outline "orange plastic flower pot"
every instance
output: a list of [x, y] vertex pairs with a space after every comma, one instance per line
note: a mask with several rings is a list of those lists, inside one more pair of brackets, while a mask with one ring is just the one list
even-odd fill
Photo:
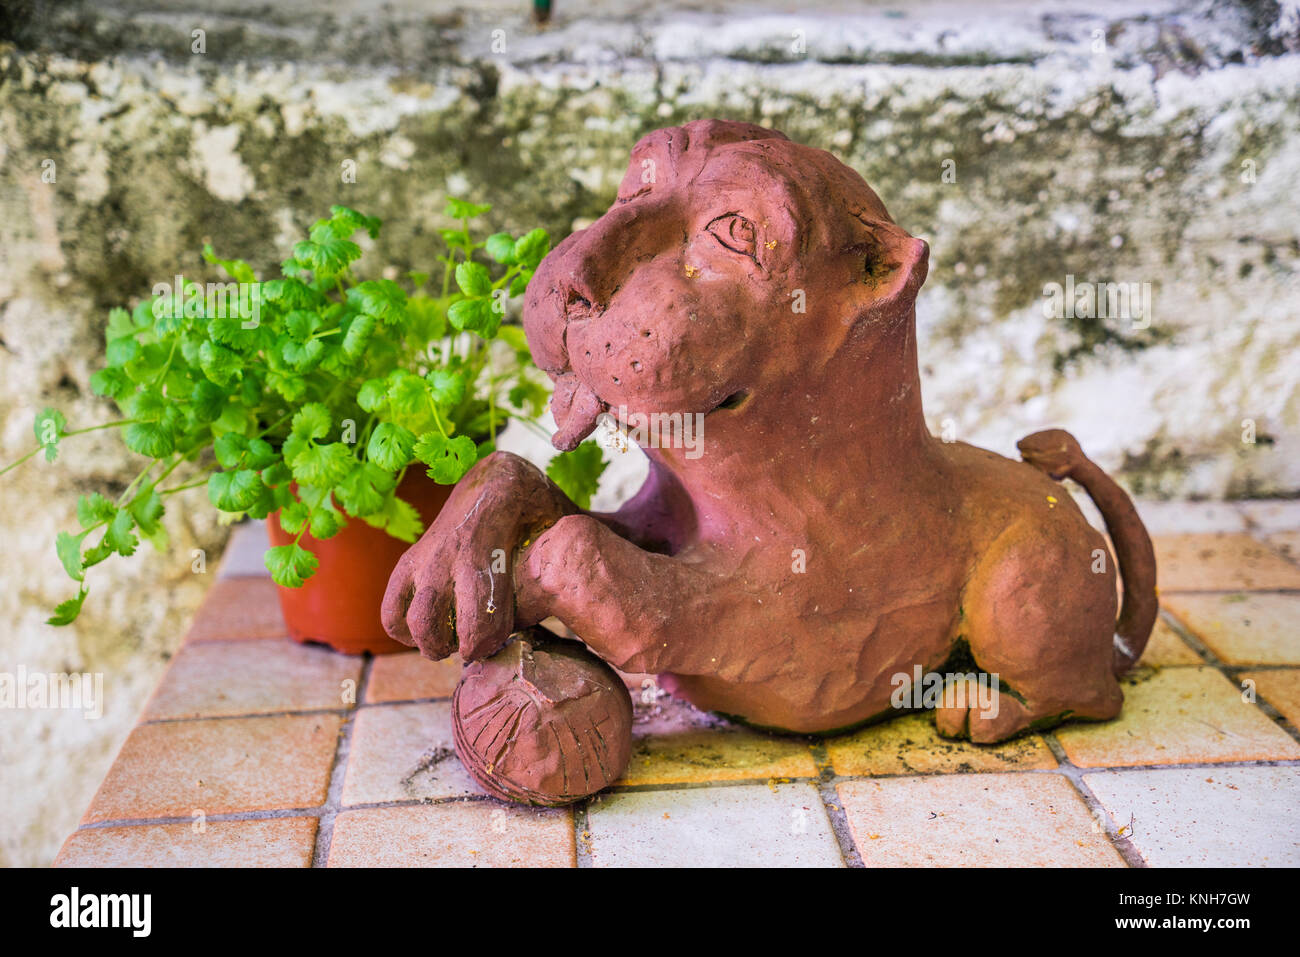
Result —
[[[342, 532], [322, 542], [305, 533], [298, 543], [317, 557], [319, 565], [314, 575], [298, 588], [278, 587], [281, 608], [290, 635], [295, 641], [320, 643], [347, 654], [382, 654], [410, 650], [387, 636], [381, 624], [380, 608], [390, 574], [409, 545], [358, 519], [350, 519]], [[399, 496], [416, 508], [428, 528], [447, 500], [453, 487], [440, 485], [428, 478], [421, 469], [409, 470], [398, 489]], [[282, 529], [277, 511], [266, 519], [271, 545], [291, 544], [295, 538]]]

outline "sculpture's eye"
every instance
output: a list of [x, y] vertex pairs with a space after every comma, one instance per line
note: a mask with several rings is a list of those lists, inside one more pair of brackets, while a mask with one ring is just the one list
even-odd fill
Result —
[[721, 245], [732, 251], [756, 260], [757, 248], [757, 234], [753, 223], [744, 217], [733, 212], [717, 217], [711, 221], [706, 228]]

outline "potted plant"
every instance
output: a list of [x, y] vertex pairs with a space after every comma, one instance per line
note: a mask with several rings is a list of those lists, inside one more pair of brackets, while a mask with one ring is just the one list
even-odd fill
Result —
[[[502, 324], [508, 300], [519, 296], [550, 245], [544, 230], [472, 240], [469, 223], [491, 207], [450, 199], [446, 211], [462, 228], [441, 231], [446, 248], [433, 292], [428, 273], [409, 273], [403, 278], [359, 278], [357, 233], [379, 236], [380, 220], [334, 205], [282, 263], [279, 277], [260, 282], [246, 261], [219, 259], [209, 244], [203, 258], [225, 270], [230, 282], [160, 284], [131, 311], [112, 309], [106, 332], [106, 366], [92, 375], [92, 388], [118, 405], [122, 419], [72, 430], [61, 412], [47, 407], [35, 418], [36, 448], [1, 473], [40, 453], [53, 462], [62, 439], [98, 429], [119, 428], [127, 446], [147, 461], [116, 500], [97, 492], [78, 500], [79, 531], [59, 533], [55, 549], [65, 570], [79, 585], [76, 596], [58, 605], [48, 622], [61, 626], [75, 620], [87, 596], [86, 571], [112, 555], [131, 556], [143, 538], [162, 550], [167, 544], [161, 520], [170, 496], [205, 486], [210, 503], [230, 520], [267, 518], [272, 545], [264, 555], [293, 638], [323, 642], [346, 652], [398, 650], [380, 626], [379, 607], [392, 566], [445, 502], [450, 486], [493, 447], [498, 430], [512, 417], [533, 425], [548, 396], [519, 327]], [[576, 495], [588, 497], [597, 475], [588, 454], [551, 469]]]

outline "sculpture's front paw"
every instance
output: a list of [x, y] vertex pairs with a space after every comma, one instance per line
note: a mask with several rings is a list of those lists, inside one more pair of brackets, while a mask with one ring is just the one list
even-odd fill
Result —
[[476, 465], [459, 485], [424, 536], [403, 555], [390, 579], [381, 612], [385, 629], [393, 639], [417, 646], [427, 658], [442, 659], [458, 649], [467, 662], [492, 654], [507, 642], [515, 624], [513, 570], [515, 551], [530, 535], [575, 508], [543, 474], [523, 460], [506, 453], [495, 453]]

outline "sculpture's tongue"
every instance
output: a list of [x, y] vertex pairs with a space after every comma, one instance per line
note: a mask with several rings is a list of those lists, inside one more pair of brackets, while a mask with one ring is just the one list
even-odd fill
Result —
[[557, 429], [552, 438], [553, 446], [562, 451], [572, 451], [595, 429], [598, 417], [605, 409], [605, 405], [591, 389], [570, 372], [562, 375], [557, 379], [551, 403], [551, 413], [557, 424]]

